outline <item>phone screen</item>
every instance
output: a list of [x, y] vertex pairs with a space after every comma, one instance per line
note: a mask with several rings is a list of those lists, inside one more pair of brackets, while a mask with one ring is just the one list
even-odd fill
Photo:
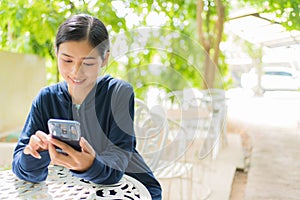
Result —
[[78, 121], [70, 120], [53, 119], [49, 119], [48, 122], [48, 126], [50, 135], [54, 138], [64, 142], [71, 146], [75, 149], [79, 151], [81, 150], [81, 148], [79, 144], [79, 142], [81, 135], [80, 124]]

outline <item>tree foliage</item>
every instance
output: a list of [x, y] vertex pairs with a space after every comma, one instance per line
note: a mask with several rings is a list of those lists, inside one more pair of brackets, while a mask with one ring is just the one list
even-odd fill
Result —
[[98, 7], [107, 8], [107, 2], [101, 2], [94, 4], [85, 3], [84, 1], [74, 1], [68, 0], [60, 1], [56, 0], [52, 1], [46, 0], [37, 1], [27, 0], [2, 0], [0, 3], [0, 49], [15, 52], [36, 54], [47, 59], [47, 72], [48, 70], [47, 78], [50, 84], [59, 80], [55, 59], [54, 39], [58, 26], [68, 17], [73, 14], [80, 13], [86, 13], [93, 14], [108, 21], [108, 23], [113, 22], [109, 19], [116, 19], [114, 12], [110, 9], [105, 10], [105, 15], [103, 11], [97, 10]]
[[274, 21], [278, 22], [282, 25], [288, 30], [299, 30], [300, 28], [300, 4], [299, 0], [240, 0], [241, 2], [245, 2], [249, 3], [253, 6], [258, 10], [258, 13], [270, 13], [275, 14], [276, 18]]
[[[106, 72], [129, 81], [136, 88], [141, 91], [138, 95], [142, 94], [143, 89], [153, 85], [161, 87], [167, 90], [178, 90], [187, 87], [195, 87], [199, 88], [207, 86], [214, 87], [214, 80], [218, 71], [222, 77], [226, 72], [226, 67], [224, 63], [224, 57], [219, 49], [220, 42], [225, 39], [223, 32], [223, 25], [230, 7], [230, 1], [222, 0], [173, 0], [166, 1], [158, 0], [149, 0], [145, 1], [139, 0], [129, 0], [125, 1], [117, 0], [110, 1], [106, 0], [42, 0], [38, 1], [26, 0], [1, 0], [0, 5], [0, 49], [9, 51], [36, 54], [46, 58], [49, 84], [59, 80], [56, 64], [54, 46], [54, 38], [59, 24], [72, 14], [81, 13], [88, 13], [101, 19], [107, 26], [111, 36], [113, 46], [111, 59]], [[263, 7], [261, 12], [272, 11], [286, 15], [288, 19], [284, 22], [288, 28], [299, 28], [299, 6], [297, 0], [264, 1], [244, 0]], [[138, 29], [145, 26], [146, 33]], [[141, 41], [136, 38], [147, 38], [147, 41]], [[215, 64], [213, 69], [211, 63]], [[210, 80], [208, 84], [204, 81]], [[127, 51], [122, 51], [125, 47]]]
[[[50, 1], [46, 0], [39, 1], [23, 0], [4, 0], [0, 2], [0, 30], [1, 34], [0, 43], [0, 49], [10, 51], [37, 54], [47, 59], [48, 79], [50, 84], [59, 80], [55, 59], [54, 42], [54, 38], [59, 24], [72, 14], [81, 13], [87, 13], [100, 18], [107, 26], [112, 38], [117, 38], [122, 34], [126, 36], [126, 44], [129, 49], [118, 57], [113, 57], [110, 62], [109, 66], [106, 70], [116, 76], [122, 77], [131, 83], [137, 88], [147, 87], [152, 84], [159, 85], [167, 90], [178, 90], [187, 87], [201, 87], [202, 75], [199, 68], [195, 67], [195, 63], [203, 63], [203, 59], [201, 60], [204, 51], [197, 41], [195, 31], [196, 23], [195, 25], [196, 5], [194, 1], [137, 1], [99, 1], [91, 0], [87, 1], [79, 0]], [[153, 32], [141, 49], [134, 49], [134, 44], [136, 31], [131, 31], [145, 26], [150, 29], [154, 27]], [[179, 35], [177, 38], [169, 35], [176, 33]], [[158, 48], [152, 48], [159, 44]], [[175, 52], [180, 49], [179, 53]], [[155, 32], [159, 32], [158, 36]], [[153, 63], [156, 59], [157, 63]]]

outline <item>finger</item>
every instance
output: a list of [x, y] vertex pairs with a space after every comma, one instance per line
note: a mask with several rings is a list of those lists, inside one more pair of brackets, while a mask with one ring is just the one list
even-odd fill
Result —
[[72, 157], [76, 157], [76, 155], [78, 152], [72, 148], [72, 147], [65, 143], [56, 139], [52, 138], [50, 138], [49, 141], [52, 145], [54, 145], [59, 148], [64, 152], [68, 154], [68, 155]]
[[54, 146], [54, 144], [53, 146], [50, 142], [48, 145], [48, 150], [51, 160], [53, 156], [54, 158], [55, 156], [55, 154], [57, 154], [56, 148]]
[[41, 155], [29, 145], [27, 145], [24, 150], [24, 152], [23, 150], [24, 154], [28, 155], [32, 155], [34, 157], [38, 159], [41, 159]]
[[31, 138], [33, 140], [34, 144], [37, 144], [41, 142], [41, 139], [36, 135], [32, 135]]
[[69, 146], [67, 144], [59, 140], [54, 138], [50, 138], [48, 141], [53, 145], [61, 149], [66, 148], [66, 146]]
[[35, 135], [37, 135], [41, 141], [42, 141], [45, 148], [46, 150], [48, 143], [48, 141], [50, 137], [49, 135], [42, 131], [37, 131]]
[[47, 149], [47, 144], [44, 144], [43, 142], [38, 135], [32, 135], [31, 138], [31, 147], [35, 149], [39, 148], [46, 149]]
[[51, 162], [52, 164], [62, 166], [69, 169], [72, 169], [74, 162], [69, 155], [66, 155], [58, 152], [53, 144], [49, 143], [49, 153], [51, 160]]
[[60, 160], [63, 160], [68, 156], [58, 152], [56, 148], [53, 144], [49, 143], [49, 145], [48, 149], [51, 160], [52, 161], [56, 164], [58, 163], [60, 164], [63, 162]]
[[65, 162], [64, 162], [61, 160], [51, 160], [52, 164], [62, 166], [66, 168], [71, 169], [72, 167], [69, 163]]
[[87, 153], [93, 154], [94, 153], [94, 149], [93, 148], [84, 137], [81, 137], [80, 142], [80, 146], [81, 146], [83, 151]]
[[49, 143], [48, 148], [49, 153], [51, 160], [60, 160], [65, 159], [63, 158], [67, 156], [67, 155], [60, 152], [58, 152], [63, 150], [58, 150], [53, 144]]

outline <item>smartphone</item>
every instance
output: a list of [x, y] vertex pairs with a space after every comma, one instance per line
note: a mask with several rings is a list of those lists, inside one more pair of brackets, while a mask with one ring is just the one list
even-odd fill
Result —
[[64, 142], [73, 147], [75, 150], [80, 151], [81, 149], [79, 143], [81, 135], [80, 124], [78, 121], [69, 120], [55, 119], [49, 119], [48, 122], [48, 126], [50, 135], [54, 138]]

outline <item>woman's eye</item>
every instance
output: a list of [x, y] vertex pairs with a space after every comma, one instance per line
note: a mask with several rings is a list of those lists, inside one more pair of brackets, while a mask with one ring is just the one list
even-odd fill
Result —
[[91, 66], [95, 65], [95, 63], [82, 63], [86, 66]]
[[63, 59], [63, 61], [67, 63], [71, 63], [72, 61], [71, 60], [67, 60]]

